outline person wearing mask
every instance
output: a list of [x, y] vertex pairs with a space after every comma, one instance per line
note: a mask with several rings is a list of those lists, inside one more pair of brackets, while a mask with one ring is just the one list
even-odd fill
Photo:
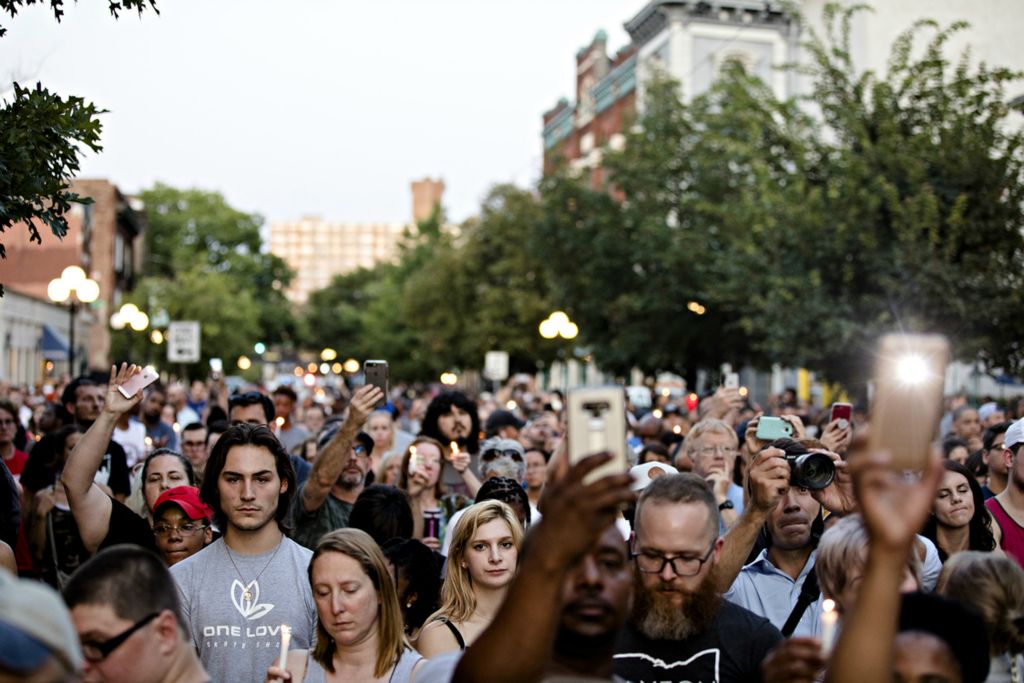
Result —
[[369, 535], [357, 529], [340, 529], [325, 535], [318, 544], [309, 567], [309, 584], [315, 597], [318, 619], [315, 647], [290, 650], [285, 662], [278, 661], [267, 670], [267, 680], [321, 683], [329, 679], [344, 681], [387, 681], [391, 683], [410, 683], [424, 658], [409, 646], [404, 636], [396, 586], [381, 550]]
[[522, 543], [523, 531], [511, 508], [503, 503], [492, 500], [472, 506], [454, 528], [451, 549], [441, 595], [441, 607], [428, 620], [420, 632], [416, 647], [427, 658], [449, 651], [466, 649], [486, 629], [502, 604], [517, 567], [518, 552]]

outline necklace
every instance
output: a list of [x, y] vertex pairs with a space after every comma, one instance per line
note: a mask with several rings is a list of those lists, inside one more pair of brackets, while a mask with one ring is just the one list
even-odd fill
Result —
[[[267, 562], [252, 582], [247, 585], [251, 586], [257, 584], [260, 577], [266, 570], [275, 557], [283, 544], [283, 538]], [[224, 547], [228, 557], [238, 577], [242, 580], [244, 586], [244, 577], [238, 568], [232, 556], [232, 552], [225, 542]], [[243, 593], [243, 598], [248, 601], [252, 601], [252, 594], [250, 589], [246, 587]]]

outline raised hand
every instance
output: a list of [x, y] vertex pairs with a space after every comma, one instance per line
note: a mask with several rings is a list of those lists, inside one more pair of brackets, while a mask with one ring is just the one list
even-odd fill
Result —
[[788, 490], [790, 482], [790, 467], [782, 450], [775, 448], [768, 448], [760, 452], [756, 453], [748, 471], [748, 476], [751, 490], [750, 507], [764, 513], [774, 509], [778, 503]]
[[141, 371], [138, 365], [122, 363], [120, 367], [112, 366], [103, 410], [116, 418], [138, 406], [142, 400], [144, 392], [138, 391], [131, 399], [126, 399], [117, 387], [125, 384], [129, 379]]
[[379, 400], [383, 398], [383, 391], [378, 387], [374, 385], [364, 385], [356, 390], [352, 397], [349, 408], [349, 419], [357, 424], [362, 425], [373, 411], [375, 406]]
[[860, 511], [873, 543], [885, 550], [897, 552], [907, 552], [931, 512], [937, 490], [944, 470], [939, 453], [932, 451], [921, 475], [894, 470], [891, 466], [891, 456], [885, 452], [862, 452], [851, 458], [850, 467], [855, 495], [860, 507]]
[[853, 483], [848, 464], [837, 453], [819, 449], [812, 449], [812, 452], [818, 452], [827, 455], [832, 459], [835, 469], [835, 476], [831, 484], [823, 489], [811, 491], [811, 495], [826, 509], [831, 512], [844, 515], [856, 511], [857, 503], [853, 488]]
[[[828, 423], [820, 439], [823, 445], [830, 451], [841, 454], [845, 453], [849, 448], [852, 440], [853, 432], [852, 427], [848, 421], [836, 419]], [[845, 422], [845, 426], [841, 425]]]

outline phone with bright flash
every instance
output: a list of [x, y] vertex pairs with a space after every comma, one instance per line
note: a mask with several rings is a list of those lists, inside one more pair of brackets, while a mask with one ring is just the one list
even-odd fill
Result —
[[878, 345], [874, 391], [869, 426], [869, 447], [872, 451], [885, 450], [890, 454], [893, 468], [900, 470], [922, 470], [927, 464], [932, 446], [937, 437], [942, 405], [946, 369], [950, 358], [949, 340], [940, 335], [892, 334], [882, 337]]
[[569, 463], [574, 464], [588, 456], [600, 452], [606, 451], [612, 453], [613, 459], [587, 475], [583, 482], [589, 483], [609, 475], [625, 472], [629, 467], [625, 452], [626, 446], [625, 396], [623, 389], [617, 386], [591, 388], [579, 388], [570, 391], [567, 397]]

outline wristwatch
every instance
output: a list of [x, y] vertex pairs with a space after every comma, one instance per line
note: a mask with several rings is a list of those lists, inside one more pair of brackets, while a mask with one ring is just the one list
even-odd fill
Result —
[[718, 509], [721, 511], [732, 509], [734, 509], [734, 503], [730, 500], [726, 500], [720, 504], [719, 503]]

